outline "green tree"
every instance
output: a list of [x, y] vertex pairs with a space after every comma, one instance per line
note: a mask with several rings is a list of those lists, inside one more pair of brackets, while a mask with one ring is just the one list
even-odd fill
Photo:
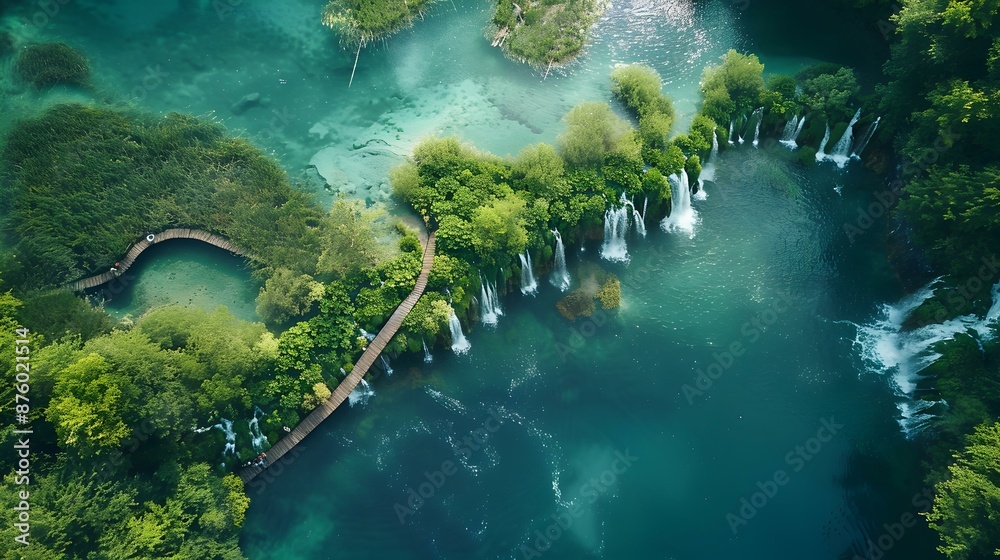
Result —
[[[707, 96], [712, 92], [713, 104], [720, 105], [723, 91], [734, 104], [734, 113], [745, 114], [759, 106], [760, 95], [764, 88], [763, 67], [756, 55], [745, 55], [730, 49], [723, 57], [720, 65], [705, 69], [701, 84], [701, 91]], [[728, 114], [708, 114], [717, 121], [725, 122], [731, 118], [732, 112]]]
[[964, 449], [953, 456], [955, 463], [949, 466], [947, 478], [936, 484], [933, 510], [925, 515], [932, 526], [940, 535], [942, 543], [937, 549], [951, 560], [963, 560], [1000, 555], [1000, 525], [997, 521], [1000, 517], [1000, 423], [980, 425], [968, 438]]
[[577, 105], [563, 118], [567, 125], [567, 130], [559, 139], [560, 152], [567, 163], [572, 166], [582, 167], [602, 165], [607, 154], [622, 149], [628, 141], [630, 126], [614, 113], [606, 103], [591, 102]]
[[290, 319], [307, 313], [322, 296], [324, 286], [308, 275], [297, 275], [289, 269], [282, 268], [275, 271], [266, 281], [257, 298], [256, 312], [268, 323], [277, 325], [284, 324]]
[[54, 396], [46, 412], [47, 418], [55, 427], [61, 446], [74, 451], [85, 458], [100, 454], [116, 447], [130, 435], [131, 431], [124, 421], [123, 401], [131, 388], [129, 380], [114, 371], [111, 365], [99, 354], [88, 354], [61, 372], [55, 387]]

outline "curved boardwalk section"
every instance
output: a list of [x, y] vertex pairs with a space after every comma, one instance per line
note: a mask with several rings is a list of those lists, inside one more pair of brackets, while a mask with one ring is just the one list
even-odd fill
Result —
[[119, 262], [116, 270], [110, 270], [101, 274], [79, 280], [70, 284], [69, 287], [74, 291], [81, 291], [107, 283], [121, 275], [131, 266], [141, 253], [151, 246], [164, 241], [175, 239], [191, 239], [201, 241], [241, 256], [249, 256], [226, 239], [214, 234], [201, 230], [185, 228], [172, 228], [159, 233], [150, 235], [133, 245]]
[[[337, 387], [329, 398], [311, 412], [292, 430], [267, 451], [267, 465], [273, 464], [287, 453], [344, 402], [362, 379], [387, 344], [396, 333], [404, 319], [424, 292], [429, 272], [433, 264], [435, 249], [435, 235], [431, 232], [424, 249], [422, 267], [414, 288], [404, 301], [398, 306], [384, 326], [370, 343], [350, 373]], [[267, 467], [250, 466], [239, 473], [245, 485]]]

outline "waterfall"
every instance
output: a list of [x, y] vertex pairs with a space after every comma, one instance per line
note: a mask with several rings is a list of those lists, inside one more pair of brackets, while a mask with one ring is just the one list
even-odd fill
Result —
[[521, 265], [521, 284], [520, 288], [522, 293], [526, 295], [531, 294], [536, 294], [538, 290], [537, 282], [533, 272], [530, 255], [526, 249], [525, 254], [520, 254], [518, 255]]
[[374, 339], [376, 335], [372, 333], [367, 332], [364, 328], [359, 328], [360, 332], [361, 332], [362, 336], [370, 342]]
[[880, 116], [869, 126], [869, 128], [857, 143], [851, 155], [852, 158], [859, 159], [861, 155], [867, 146], [870, 140], [873, 136], [880, 122]]
[[462, 330], [461, 324], [453, 309], [452, 309], [449, 321], [450, 330], [452, 343], [451, 348], [455, 354], [460, 355], [465, 354], [470, 349], [471, 345], [469, 341], [466, 338]]
[[780, 143], [785, 146], [791, 149], [798, 148], [797, 139], [804, 126], [805, 120], [805, 115], [800, 120], [796, 114], [791, 120], [786, 123]]
[[[195, 427], [193, 430], [194, 433], [203, 433], [212, 429], [219, 429], [224, 433], [225, 441], [225, 445], [222, 454], [225, 456], [231, 454], [235, 454], [236, 450], [235, 443], [236, 439], [236, 435], [233, 429], [233, 421], [221, 417], [220, 423], [204, 428], [199, 428]], [[255, 421], [256, 419], [256, 411], [255, 413]]]
[[834, 162], [839, 168], [843, 168], [850, 158], [850, 153], [853, 140], [853, 127], [860, 118], [861, 110], [858, 109], [841, 138], [838, 141], [830, 154], [826, 155], [825, 160]]
[[503, 315], [496, 292], [495, 287], [491, 287], [488, 283], [481, 278], [481, 296], [480, 300], [481, 314], [481, 320], [484, 325], [492, 326], [496, 326], [498, 322], [498, 318]]
[[629, 226], [629, 204], [626, 200], [621, 207], [606, 210], [604, 224], [604, 241], [600, 251], [602, 257], [608, 260], [616, 262], [628, 262], [629, 258], [625, 236]]
[[728, 139], [728, 143], [731, 145], [735, 144], [734, 143], [733, 139], [734, 123], [732, 119], [731, 119], [729, 130]]
[[763, 106], [754, 111], [754, 113], [757, 117], [757, 121], [755, 127], [754, 138], [751, 144], [755, 147], [758, 147], [759, 141], [759, 133], [762, 122], [763, 116]]
[[571, 283], [571, 278], [566, 265], [565, 248], [562, 238], [558, 230], [552, 230], [556, 240], [556, 245], [554, 267], [553, 273], [550, 278], [550, 282], [562, 291], [568, 290]]
[[830, 139], [831, 131], [828, 122], [826, 125], [825, 134], [820, 144], [817, 152], [815, 156], [817, 162], [821, 162], [825, 160], [827, 156], [824, 151]]
[[221, 423], [215, 426], [223, 431], [225, 435], [225, 445], [223, 455], [235, 454], [236, 450], [235, 442], [236, 440], [236, 435], [233, 429], [233, 421], [221, 417]]
[[394, 372], [394, 371], [389, 363], [389, 361], [384, 355], [380, 354], [379, 357], [384, 371], [387, 376], [391, 376]]
[[[642, 219], [644, 225], [645, 216], [647, 213], [648, 201], [648, 197], [644, 197], [644, 201], [642, 215]], [[642, 226], [645, 228], [645, 225]]]
[[248, 423], [248, 428], [251, 439], [251, 443], [253, 450], [259, 452], [264, 450], [264, 445], [267, 441], [266, 437], [261, 432], [259, 425], [259, 417], [264, 415], [260, 408], [255, 406], [253, 417]]
[[695, 234], [695, 227], [698, 222], [698, 214], [691, 206], [691, 196], [688, 176], [685, 170], [681, 170], [680, 176], [673, 174], [668, 177], [672, 187], [672, 207], [670, 213], [661, 223], [661, 228], [667, 232], [681, 232], [688, 233], [689, 237], [693, 238]]
[[358, 386], [355, 387], [348, 396], [349, 405], [352, 407], [356, 404], [367, 404], [371, 397], [375, 395], [375, 391], [366, 380], [362, 378]]
[[647, 234], [646, 228], [644, 222], [644, 217], [635, 207], [633, 201], [627, 201], [628, 206], [630, 206], [632, 210], [633, 218], [635, 222], [637, 232], [644, 238]]
[[[713, 128], [713, 140], [710, 155], [704, 165], [701, 174], [700, 179], [703, 185], [705, 181], [710, 181], [714, 182], [714, 178], [717, 166], [716, 163], [719, 151], [719, 145], [716, 130]], [[693, 197], [697, 200], [704, 200], [708, 197], [702, 185]]]
[[433, 363], [433, 357], [429, 350], [425, 340], [422, 339], [423, 350], [424, 354], [424, 363]]
[[899, 401], [897, 405], [900, 415], [898, 422], [904, 434], [909, 438], [925, 429], [937, 411], [947, 406], [943, 401], [918, 397], [920, 381], [927, 379], [920, 373], [942, 356], [932, 349], [939, 342], [950, 340], [960, 333], [969, 333], [981, 340], [990, 340], [994, 335], [991, 325], [1000, 317], [1000, 282], [992, 287], [992, 306], [983, 318], [972, 315], [961, 316], [941, 323], [922, 326], [907, 330], [902, 327], [910, 313], [933, 296], [939, 278], [894, 305], [883, 305], [877, 318], [868, 324], [857, 327], [855, 344], [868, 368], [875, 373], [888, 376]]

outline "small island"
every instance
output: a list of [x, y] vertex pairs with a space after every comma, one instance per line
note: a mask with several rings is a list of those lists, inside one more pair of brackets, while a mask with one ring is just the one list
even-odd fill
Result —
[[489, 31], [491, 35], [492, 46], [501, 48], [508, 57], [541, 68], [549, 68], [567, 63], [581, 52], [586, 42], [589, 28], [596, 22], [605, 6], [603, 0], [520, 0], [520, 3], [509, 0], [497, 0]]

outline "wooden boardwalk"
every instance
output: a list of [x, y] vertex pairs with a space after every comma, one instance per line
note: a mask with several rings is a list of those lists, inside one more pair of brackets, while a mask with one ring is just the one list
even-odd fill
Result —
[[[432, 266], [435, 252], [435, 236], [433, 232], [428, 237], [424, 250], [422, 268], [413, 290], [396, 309], [383, 327], [370, 343], [350, 373], [337, 387], [329, 398], [311, 412], [291, 431], [266, 451], [266, 464], [271, 465], [278, 461], [343, 403], [359, 383], [387, 344], [396, 333], [404, 319], [422, 295], [426, 286], [429, 272]], [[250, 466], [243, 469], [239, 474], [245, 485], [267, 467]]]
[[247, 254], [222, 237], [202, 230], [183, 228], [173, 228], [146, 237], [132, 246], [120, 261], [116, 271], [109, 271], [73, 282], [68, 286], [74, 291], [80, 291], [102, 285], [118, 277], [129, 268], [143, 251], [159, 242], [175, 239], [192, 239], [204, 242], [214, 246], [231, 252], [237, 255], [249, 257]]

